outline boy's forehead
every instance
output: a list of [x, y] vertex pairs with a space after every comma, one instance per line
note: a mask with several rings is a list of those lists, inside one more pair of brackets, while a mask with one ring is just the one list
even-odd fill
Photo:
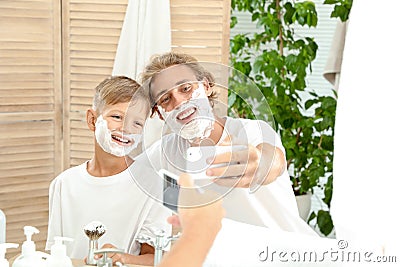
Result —
[[138, 98], [134, 98], [130, 101], [126, 102], [121, 102], [113, 104], [105, 104], [102, 110], [103, 112], [106, 111], [119, 111], [125, 113], [129, 111], [136, 110], [143, 110], [148, 109], [150, 108], [150, 104], [147, 98], [139, 97]]
[[137, 98], [133, 98], [129, 103], [129, 108], [131, 109], [135, 109], [135, 108], [139, 109], [147, 107], [150, 107], [150, 104], [148, 99], [147, 98], [139, 97]]
[[120, 103], [110, 104], [104, 104], [103, 109], [102, 107], [101, 112], [117, 111], [123, 112], [127, 110], [130, 104], [130, 102], [118, 102]]

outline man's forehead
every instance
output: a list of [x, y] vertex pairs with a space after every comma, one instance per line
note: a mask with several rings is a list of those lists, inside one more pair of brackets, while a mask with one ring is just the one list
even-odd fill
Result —
[[151, 84], [150, 88], [152, 97], [156, 100], [163, 95], [175, 87], [182, 84], [187, 82], [196, 81], [196, 76], [193, 70], [188, 66], [184, 64], [175, 65], [168, 68], [164, 70], [155, 76]]
[[182, 83], [182, 81], [191, 81], [196, 80], [196, 76], [194, 71], [191, 68], [184, 64], [179, 64], [181, 65], [175, 65], [165, 69], [155, 76], [152, 83], [153, 85], [152, 87], [156, 89], [169, 89], [174, 86], [178, 85]]

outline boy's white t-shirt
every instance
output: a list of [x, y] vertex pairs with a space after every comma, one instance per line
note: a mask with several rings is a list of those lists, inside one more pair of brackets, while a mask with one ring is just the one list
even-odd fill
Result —
[[[316, 233], [307, 223], [303, 221], [299, 215], [294, 193], [288, 173], [286, 169], [275, 181], [267, 185], [260, 186], [256, 192], [250, 193], [248, 188], [229, 188], [213, 184], [207, 188], [220, 192], [224, 194], [223, 205], [226, 211], [226, 217], [233, 220], [258, 226], [263, 226], [268, 228], [316, 235]], [[157, 171], [163, 168], [177, 174], [181, 173], [185, 165], [185, 160], [184, 156], [185, 150], [191, 145], [188, 141], [175, 134], [169, 134], [154, 144], [135, 160], [142, 166], [149, 165]], [[262, 143], [267, 143], [275, 146], [285, 153], [285, 150], [281, 142], [279, 135], [265, 121], [234, 118], [226, 117], [224, 133], [220, 140], [223, 141], [228, 135], [231, 137], [233, 145], [249, 144], [256, 146]]]
[[[137, 167], [135, 162], [126, 170], [118, 174], [107, 177], [94, 177], [87, 172], [86, 163], [73, 167], [64, 171], [52, 181], [49, 191], [49, 215], [48, 236], [46, 246], [46, 250], [50, 249], [56, 235], [72, 238], [74, 242], [66, 242], [68, 256], [77, 259], [82, 259], [86, 257], [89, 249], [89, 239], [84, 232], [84, 226], [93, 221], [99, 221], [105, 225], [107, 231], [99, 240], [99, 249], [104, 243], [109, 243], [134, 255], [138, 255], [140, 251], [140, 244], [134, 240], [140, 234], [151, 234], [153, 229], [163, 229], [169, 236], [172, 227], [166, 221], [167, 217], [171, 215], [170, 211], [140, 189], [132, 178], [131, 169]], [[154, 186], [154, 194], [158, 195], [161, 191]], [[146, 172], [144, 168], [142, 172], [145, 176]], [[152, 179], [146, 174], [150, 180]]]

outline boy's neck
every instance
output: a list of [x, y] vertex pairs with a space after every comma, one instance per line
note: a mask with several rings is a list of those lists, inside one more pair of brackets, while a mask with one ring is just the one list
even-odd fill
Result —
[[103, 150], [96, 144], [95, 151], [93, 159], [90, 160], [87, 165], [87, 170], [90, 175], [101, 178], [110, 176], [115, 175], [122, 172], [128, 168], [132, 164], [134, 160], [128, 156], [124, 157], [117, 157], [108, 153]]

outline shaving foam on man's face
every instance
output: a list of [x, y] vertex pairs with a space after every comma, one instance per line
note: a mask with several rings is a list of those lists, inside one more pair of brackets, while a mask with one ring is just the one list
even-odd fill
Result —
[[96, 141], [104, 151], [113, 155], [120, 157], [128, 155], [132, 150], [136, 148], [141, 141], [142, 137], [142, 134], [127, 134], [122, 132], [115, 129], [109, 130], [107, 121], [100, 115], [97, 119], [95, 125], [96, 129], [95, 130]]
[[158, 110], [172, 131], [191, 142], [198, 140], [204, 139], [210, 136], [215, 121], [211, 106], [208, 99], [203, 82], [198, 82], [198, 88], [194, 90], [190, 98], [176, 107], [171, 111], [165, 111], [165, 109], [158, 105]]

